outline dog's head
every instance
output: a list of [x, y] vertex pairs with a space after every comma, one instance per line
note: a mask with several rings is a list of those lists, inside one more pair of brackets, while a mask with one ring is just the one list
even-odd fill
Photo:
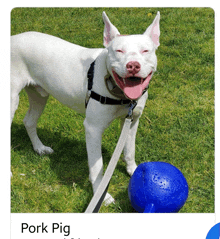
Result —
[[154, 72], [156, 71], [157, 64], [157, 60], [155, 52], [159, 45], [159, 41], [160, 31], [159, 27], [160, 13], [158, 12], [153, 22], [142, 35], [121, 35], [117, 29], [110, 21], [104, 11], [103, 14], [103, 20], [105, 24], [104, 35], [104, 46], [108, 49], [107, 66], [108, 70], [115, 82], [124, 93], [126, 97], [133, 100], [140, 98], [144, 90], [148, 85]]

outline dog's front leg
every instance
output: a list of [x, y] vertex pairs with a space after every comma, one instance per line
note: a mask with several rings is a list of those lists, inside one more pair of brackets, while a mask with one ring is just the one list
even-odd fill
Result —
[[89, 123], [87, 118], [84, 122], [84, 124], [86, 135], [86, 144], [88, 157], [89, 171], [90, 175], [89, 175], [93, 188], [94, 193], [102, 179], [103, 171], [103, 163], [101, 149], [101, 141], [103, 130], [95, 126], [95, 127], [91, 125], [91, 121]]
[[[130, 176], [132, 176], [137, 166], [135, 160], [135, 145], [136, 135], [139, 123], [139, 120], [142, 114], [148, 95], [147, 91], [138, 102], [138, 103], [133, 112], [133, 121], [130, 128], [129, 132], [124, 148], [124, 161], [126, 162], [127, 166], [127, 171]], [[123, 127], [124, 120], [123, 118], [121, 122], [122, 124]]]
[[[86, 136], [86, 144], [88, 157], [89, 173], [89, 177], [92, 184], [94, 194], [97, 189], [103, 177], [103, 162], [101, 149], [101, 145], [102, 135], [104, 131], [109, 125], [111, 122], [106, 115], [110, 115], [105, 113], [107, 112], [103, 112], [99, 109], [103, 107], [99, 105], [97, 106], [99, 107], [92, 108], [91, 105], [96, 105], [96, 103], [92, 102], [91, 103], [87, 109], [86, 116], [86, 120], [85, 118], [84, 124]], [[105, 198], [104, 201], [106, 205], [110, 204], [110, 203], [114, 202], [114, 200], [111, 196], [111, 195], [107, 193]]]
[[[135, 117], [133, 121], [127, 137], [126, 142], [124, 148], [124, 158], [123, 158], [126, 163], [126, 168], [129, 175], [132, 176], [137, 166], [135, 160], [135, 146], [136, 134], [139, 122], [139, 117]], [[121, 122], [123, 127], [124, 120], [124, 118]]]

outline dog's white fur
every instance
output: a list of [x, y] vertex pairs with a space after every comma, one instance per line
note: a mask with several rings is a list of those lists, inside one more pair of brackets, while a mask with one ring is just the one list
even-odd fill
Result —
[[[90, 65], [96, 58], [94, 77], [93, 90], [100, 95], [116, 99], [107, 89], [104, 81], [104, 77], [109, 74], [114, 78], [112, 71], [113, 69], [120, 77], [125, 78], [128, 73], [126, 66], [127, 63], [132, 61], [139, 62], [141, 68], [138, 75], [144, 79], [151, 71], [156, 72], [157, 61], [155, 51], [159, 45], [159, 37], [160, 33], [159, 26], [159, 11], [154, 21], [148, 28], [143, 35], [139, 35], [121, 36], [116, 27], [112, 25], [105, 13], [103, 11], [103, 19], [105, 24], [104, 35], [104, 43], [105, 49], [90, 49], [70, 43], [56, 37], [45, 34], [34, 32], [28, 32], [17, 35], [11, 37], [11, 121], [12, 121], [19, 102], [19, 93], [24, 87], [29, 97], [30, 107], [24, 119], [24, 123], [35, 151], [40, 154], [49, 154], [53, 152], [51, 148], [43, 145], [37, 135], [36, 127], [38, 119], [43, 111], [49, 95], [50, 94], [64, 104], [78, 112], [86, 114], [84, 125], [86, 133], [86, 142], [91, 183], [92, 183], [94, 193], [102, 179], [103, 171], [103, 166], [101, 150], [101, 144], [102, 134], [114, 119], [118, 117], [122, 119], [122, 123], [128, 111], [128, 105], [104, 105], [95, 100], [90, 99], [87, 109], [85, 109], [85, 101], [88, 81], [87, 74]], [[147, 92], [137, 100], [137, 105], [133, 113], [134, 119], [124, 149], [124, 159], [127, 164], [127, 171], [131, 176], [137, 167], [135, 161], [135, 140], [138, 124], [148, 96]], [[112, 202], [113, 198], [107, 193], [105, 200], [107, 204]]]

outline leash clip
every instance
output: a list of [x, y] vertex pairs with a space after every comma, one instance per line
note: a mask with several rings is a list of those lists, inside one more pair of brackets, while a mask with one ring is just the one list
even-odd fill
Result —
[[137, 102], [135, 101], [131, 101], [129, 105], [129, 108], [128, 113], [126, 117], [127, 118], [133, 120], [133, 116], [132, 118], [133, 114], [133, 111], [137, 104]]

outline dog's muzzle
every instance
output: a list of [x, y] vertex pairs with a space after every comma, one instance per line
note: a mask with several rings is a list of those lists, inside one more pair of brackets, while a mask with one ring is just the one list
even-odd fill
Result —
[[123, 91], [126, 97], [132, 100], [135, 100], [142, 96], [142, 95], [144, 91], [148, 86], [150, 82], [152, 75], [152, 70], [146, 78], [134, 77], [123, 78], [121, 77], [113, 70], [112, 72], [114, 77], [114, 79], [119, 88]]

